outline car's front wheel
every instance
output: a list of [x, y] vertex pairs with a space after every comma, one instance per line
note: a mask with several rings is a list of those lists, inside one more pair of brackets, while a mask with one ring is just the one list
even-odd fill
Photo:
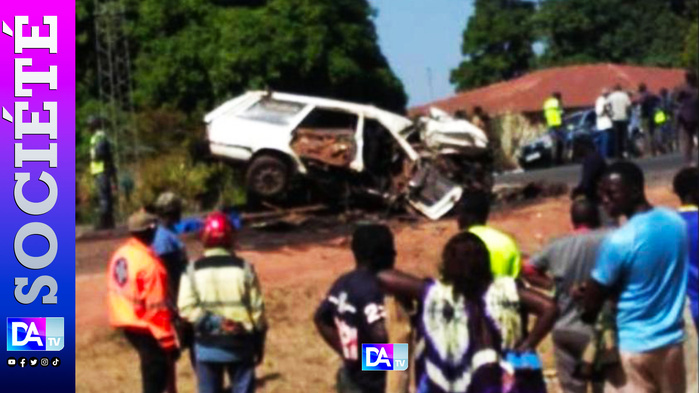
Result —
[[255, 157], [248, 167], [246, 175], [246, 185], [248, 190], [252, 193], [260, 197], [267, 199], [272, 199], [277, 198], [283, 195], [287, 189], [289, 184], [290, 171], [288, 165], [282, 158], [266, 154]]

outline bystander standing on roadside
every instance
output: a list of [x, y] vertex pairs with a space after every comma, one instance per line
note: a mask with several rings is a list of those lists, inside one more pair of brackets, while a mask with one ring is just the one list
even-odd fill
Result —
[[607, 99], [611, 109], [611, 117], [613, 125], [613, 140], [614, 152], [613, 156], [618, 159], [624, 158], [627, 153], [627, 146], [629, 119], [632, 104], [628, 94], [623, 90], [620, 84], [617, 84], [612, 92]]
[[161, 260], [167, 270], [169, 281], [168, 290], [169, 303], [173, 309], [175, 319], [175, 323], [180, 341], [181, 348], [186, 348], [190, 350], [190, 360], [194, 368], [196, 364], [194, 359], [193, 340], [193, 334], [190, 324], [179, 316], [177, 312], [177, 302], [181, 277], [186, 269], [188, 262], [187, 252], [184, 244], [175, 232], [175, 225], [180, 221], [182, 212], [182, 201], [175, 193], [167, 191], [159, 195], [154, 204], [154, 209], [159, 218], [159, 222], [152, 246], [153, 250]]
[[676, 150], [678, 145], [676, 132], [673, 126], [673, 103], [672, 98], [669, 92], [666, 88], [662, 88], [659, 93], [659, 105], [654, 116], [655, 123], [660, 135], [661, 145], [666, 152], [672, 152]]
[[319, 333], [327, 344], [342, 358], [343, 364], [337, 374], [336, 383], [337, 393], [377, 393], [384, 392], [386, 387], [386, 371], [362, 372], [362, 343], [388, 343], [388, 335], [385, 322], [386, 315], [383, 292], [380, 287], [377, 275], [382, 270], [392, 268], [395, 262], [396, 253], [394, 244], [393, 235], [387, 226], [379, 224], [366, 224], [358, 227], [352, 237], [351, 247], [355, 258], [356, 268], [336, 280], [316, 311], [314, 321]]
[[131, 237], [114, 254], [110, 260], [107, 272], [109, 317], [111, 326], [120, 329], [139, 355], [143, 393], [175, 393], [175, 362], [179, 355], [178, 343], [173, 322], [172, 308], [168, 304], [168, 280], [166, 268], [151, 248], [157, 226], [157, 217], [144, 211], [139, 211], [128, 218], [128, 227]]
[[581, 138], [576, 145], [576, 155], [582, 158], [582, 172], [579, 184], [572, 190], [571, 195], [573, 199], [579, 196], [585, 196], [591, 203], [599, 204], [599, 198], [597, 190], [599, 181], [607, 167], [606, 161], [601, 153], [598, 152], [593, 142], [590, 138]]
[[87, 120], [88, 131], [91, 135], [90, 140], [90, 172], [94, 180], [94, 185], [98, 200], [97, 219], [95, 229], [99, 230], [104, 229], [113, 229], [115, 224], [114, 219], [114, 196], [113, 188], [117, 188], [117, 176], [113, 148], [104, 129], [104, 118], [97, 116], [92, 116]]
[[[559, 312], [552, 334], [557, 375], [563, 391], [569, 393], [587, 393], [588, 381], [577, 377], [575, 371], [583, 356], [585, 349], [593, 339], [594, 331], [593, 327], [582, 322], [579, 309], [571, 297], [572, 291], [589, 279], [601, 243], [608, 231], [600, 229], [600, 218], [597, 204], [583, 198], [572, 201], [570, 212], [573, 230], [571, 234], [553, 241], [542, 251], [530, 259], [523, 272], [524, 278], [531, 283], [544, 289], [554, 288], [554, 296]], [[604, 390], [601, 383], [592, 384], [592, 392], [599, 393]]]
[[[697, 83], [697, 73], [693, 70], [688, 70], [685, 76], [685, 83], [678, 88], [675, 94], [677, 105], [677, 111], [675, 115], [675, 119], [681, 142], [680, 143], [685, 165], [696, 165], [699, 160], [699, 151], [695, 152], [699, 147], [695, 140], [697, 136], [699, 125], [699, 93]], [[697, 162], [694, 162], [693, 155], [697, 154]]]
[[493, 139], [490, 133], [491, 132], [490, 127], [491, 118], [480, 106], [476, 106], [473, 111], [473, 115], [471, 118], [471, 123], [475, 126], [479, 128], [488, 136], [489, 140]]
[[687, 230], [689, 241], [689, 270], [687, 293], [690, 300], [691, 311], [697, 333], [699, 336], [699, 228], [699, 168], [694, 167], [692, 168], [685, 168], [678, 172], [673, 181], [673, 187], [674, 191], [679, 198], [682, 204], [679, 210], [681, 215], [687, 224]]
[[595, 103], [596, 125], [595, 141], [598, 150], [602, 155], [605, 158], [609, 157], [610, 153], [610, 141], [613, 125], [611, 118], [611, 107], [608, 101], [608, 97], [610, 93], [609, 88], [604, 88], [601, 94], [597, 99]]
[[683, 350], [685, 336], [683, 316], [687, 282], [688, 241], [685, 223], [677, 213], [669, 209], [651, 206], [645, 196], [643, 171], [635, 164], [627, 161], [611, 164], [602, 180], [601, 191], [603, 204], [611, 216], [624, 216], [629, 219], [621, 228], [613, 232], [603, 241], [594, 268], [582, 294], [583, 306], [582, 321], [590, 324], [595, 323], [605, 301], [618, 294], [616, 322], [618, 334], [621, 367], [615, 372], [607, 375], [608, 391], [635, 392], [685, 393], [686, 379]]
[[252, 264], [238, 257], [234, 251], [236, 231], [226, 215], [220, 212], [213, 212], [206, 218], [201, 235], [204, 252], [201, 258], [188, 265], [186, 273], [182, 275], [178, 300], [179, 313], [193, 325], [198, 393], [218, 393], [222, 391], [224, 374], [228, 376], [232, 393], [252, 393], [255, 389], [255, 367], [263, 362], [267, 327], [263, 296], [257, 275]]
[[[453, 236], [444, 247], [440, 269], [440, 278], [423, 280], [396, 270], [387, 270], [379, 273], [379, 280], [386, 291], [401, 298], [418, 300], [416, 366], [416, 391], [421, 392], [497, 392], [534, 393], [546, 391], [541, 366], [535, 353], [536, 347], [552, 328], [556, 314], [556, 306], [551, 300], [537, 291], [525, 288], [511, 277], [495, 277], [490, 268], [488, 248], [480, 238], [469, 232], [462, 232]], [[530, 334], [525, 336], [523, 330], [528, 312], [538, 316]]]
[[555, 142], [555, 150], [554, 159], [556, 164], [558, 165], [562, 164], [564, 157], [564, 152], [566, 144], [566, 134], [563, 125], [563, 110], [562, 97], [560, 92], [553, 92], [551, 96], [544, 101], [543, 108], [543, 113], [549, 133]]
[[458, 215], [457, 222], [459, 230], [473, 233], [484, 242], [489, 251], [491, 268], [494, 276], [499, 277], [506, 276], [514, 278], [518, 277], [522, 267], [521, 255], [516, 243], [511, 237], [487, 224], [490, 211], [490, 198], [488, 194], [481, 191], [465, 194], [457, 206]]
[[651, 93], [648, 89], [645, 83], [641, 83], [638, 88], [639, 97], [638, 99], [638, 103], [640, 107], [640, 112], [642, 128], [645, 136], [645, 152], [655, 157], [660, 151], [659, 140], [659, 130], [656, 130], [655, 113], [660, 103], [659, 97]]

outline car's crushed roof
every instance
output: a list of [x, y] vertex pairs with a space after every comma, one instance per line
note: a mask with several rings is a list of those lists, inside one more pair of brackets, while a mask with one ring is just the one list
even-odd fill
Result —
[[331, 99], [309, 96], [286, 93], [259, 91], [250, 91], [226, 102], [204, 116], [204, 122], [209, 123], [218, 117], [237, 107], [246, 103], [251, 103], [266, 95], [278, 100], [296, 102], [311, 105], [328, 109], [334, 109], [348, 111], [354, 113], [361, 114], [366, 118], [377, 120], [389, 129], [392, 133], [397, 134], [404, 129], [412, 125], [412, 121], [402, 116], [383, 110], [371, 105], [361, 104]]

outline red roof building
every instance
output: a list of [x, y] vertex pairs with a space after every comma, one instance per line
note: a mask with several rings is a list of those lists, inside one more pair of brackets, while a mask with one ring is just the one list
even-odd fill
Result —
[[650, 91], [656, 93], [662, 88], [673, 89], [684, 81], [684, 70], [610, 64], [593, 64], [551, 68], [533, 72], [515, 79], [460, 93], [451, 97], [408, 109], [411, 115], [425, 114], [429, 107], [434, 106], [451, 113], [461, 109], [471, 114], [475, 106], [481, 106], [488, 114], [495, 115], [505, 113], [531, 113], [540, 112], [544, 101], [552, 92], [557, 91], [561, 93], [564, 108], [571, 110], [591, 107], [604, 88], [612, 88], [619, 83], [627, 91], [636, 92], [640, 83], [645, 83]]

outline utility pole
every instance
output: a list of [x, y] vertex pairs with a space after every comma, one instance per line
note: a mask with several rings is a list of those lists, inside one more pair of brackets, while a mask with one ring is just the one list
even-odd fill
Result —
[[430, 96], [430, 101], [434, 101], [433, 85], [432, 80], [432, 72], [430, 67], [427, 68], [427, 73], [428, 85]]
[[122, 0], [93, 0], [94, 4], [97, 64], [97, 72], [100, 106], [100, 113], [106, 122], [105, 130], [113, 141], [115, 154], [115, 163], [118, 168], [120, 163], [137, 162], [137, 132], [133, 126], [133, 105], [130, 54], [127, 36], [125, 32], [125, 12]]
[[[122, 0], [93, 0], [95, 15], [94, 19], [97, 66], [97, 77], [100, 106], [100, 114], [105, 122], [105, 131], [113, 143], [114, 163], [117, 168], [121, 186], [128, 185], [125, 190], [120, 186], [128, 200], [131, 191], [129, 187], [133, 182], [126, 167], [126, 163], [135, 163], [138, 170], [138, 133], [134, 125], [133, 116], [134, 112], [133, 103], [130, 54], [127, 35], [125, 31], [125, 8]], [[121, 198], [117, 198], [117, 218], [125, 211], [121, 206]]]

